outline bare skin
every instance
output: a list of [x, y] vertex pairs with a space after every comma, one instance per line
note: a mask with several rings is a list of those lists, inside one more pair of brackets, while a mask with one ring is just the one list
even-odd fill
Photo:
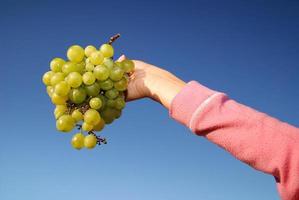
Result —
[[[150, 98], [162, 104], [165, 108], [170, 109], [170, 106], [173, 99], [180, 91], [184, 87], [186, 83], [169, 72], [153, 65], [137, 60], [132, 60], [135, 65], [135, 69], [134, 73], [130, 77], [130, 81], [128, 86], [127, 101], [130, 101], [146, 97]], [[127, 58], [123, 55], [117, 60], [121, 61]]]

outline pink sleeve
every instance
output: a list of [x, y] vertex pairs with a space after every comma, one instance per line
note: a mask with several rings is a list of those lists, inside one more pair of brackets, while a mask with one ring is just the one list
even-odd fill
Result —
[[224, 94], [210, 89], [194, 81], [190, 81], [173, 100], [171, 105], [170, 112], [171, 117], [190, 128], [195, 134], [205, 137], [212, 142], [225, 149], [238, 159], [246, 163], [256, 169], [272, 175], [275, 177], [280, 195], [285, 200], [299, 200], [299, 129], [286, 123], [280, 121], [230, 99]]

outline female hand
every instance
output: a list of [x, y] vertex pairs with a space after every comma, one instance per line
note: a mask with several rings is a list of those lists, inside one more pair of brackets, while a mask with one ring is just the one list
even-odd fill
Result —
[[[135, 100], [141, 98], [148, 97], [160, 103], [168, 109], [170, 108], [171, 103], [172, 99], [176, 96], [186, 83], [167, 71], [142, 61], [136, 60], [132, 60], [135, 65], [135, 69], [134, 73], [130, 77], [130, 81], [128, 86], [127, 101]], [[121, 61], [125, 59], [124, 55], [117, 60]]]

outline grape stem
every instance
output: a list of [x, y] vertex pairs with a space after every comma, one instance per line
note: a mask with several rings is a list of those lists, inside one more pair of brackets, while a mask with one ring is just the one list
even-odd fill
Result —
[[112, 45], [111, 44], [120, 37], [120, 34], [119, 33], [111, 37], [110, 38], [110, 39], [108, 43], [108, 44]]
[[89, 131], [88, 134], [90, 135], [94, 135], [97, 139], [97, 144], [99, 145], [103, 144], [107, 144], [107, 142], [106, 138], [101, 138], [101, 137], [96, 135], [93, 131]]

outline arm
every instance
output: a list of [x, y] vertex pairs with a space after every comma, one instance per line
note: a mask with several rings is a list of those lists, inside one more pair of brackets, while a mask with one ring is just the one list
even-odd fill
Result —
[[128, 100], [132, 100], [144, 97], [148, 97], [159, 102], [169, 110], [171, 117], [188, 127], [195, 133], [206, 138], [229, 152], [238, 159], [246, 163], [256, 169], [274, 176], [277, 182], [278, 189], [283, 199], [288, 200], [292, 200], [299, 199], [299, 129], [270, 117], [266, 115], [236, 102], [228, 98], [225, 94], [217, 92], [205, 87], [194, 81], [190, 82], [186, 84], [182, 81], [170, 73], [164, 70], [140, 61], [135, 61], [136, 70], [131, 78], [128, 90]]

